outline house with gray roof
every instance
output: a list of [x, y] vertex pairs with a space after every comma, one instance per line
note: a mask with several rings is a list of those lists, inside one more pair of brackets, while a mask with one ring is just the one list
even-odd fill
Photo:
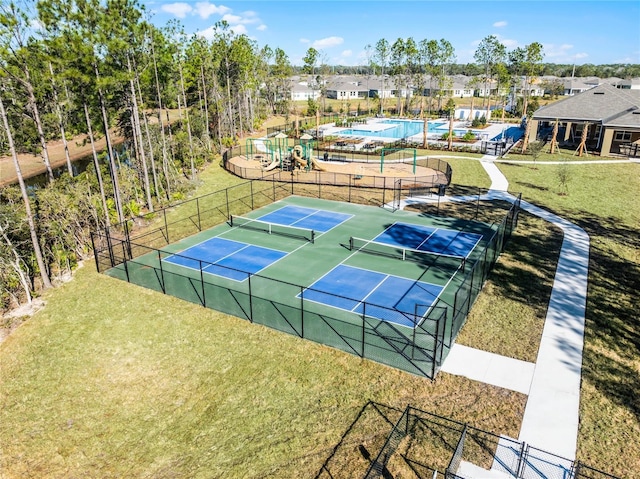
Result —
[[587, 151], [605, 156], [621, 154], [627, 156], [638, 156], [640, 152], [640, 90], [621, 89], [609, 84], [602, 84], [578, 94], [540, 108], [533, 115], [531, 121], [531, 138], [547, 139], [555, 123], [558, 122], [558, 142], [567, 146], [577, 146], [581, 141], [586, 128], [586, 145]]

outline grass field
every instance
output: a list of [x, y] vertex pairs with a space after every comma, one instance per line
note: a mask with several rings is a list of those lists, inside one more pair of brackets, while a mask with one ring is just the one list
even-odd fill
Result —
[[[313, 477], [362, 406], [370, 399], [403, 409], [407, 404], [517, 438], [526, 396], [442, 373], [434, 383], [393, 369], [95, 273], [93, 263], [87, 263], [70, 282], [46, 294], [47, 307], [19, 328], [0, 345], [0, 478], [101, 477], [174, 477]], [[640, 343], [636, 285], [640, 284], [640, 165], [571, 165], [567, 195], [561, 195], [557, 168], [552, 165], [500, 165], [514, 191], [523, 191], [522, 197], [578, 224], [591, 235], [590, 275], [577, 458], [593, 466], [624, 477], [640, 478]], [[526, 360], [534, 360], [562, 233], [523, 213], [513, 239], [475, 305], [458, 341]], [[451, 159], [456, 184], [488, 186], [488, 178], [476, 160]], [[213, 165], [199, 177], [204, 181], [198, 194], [242, 181]]]

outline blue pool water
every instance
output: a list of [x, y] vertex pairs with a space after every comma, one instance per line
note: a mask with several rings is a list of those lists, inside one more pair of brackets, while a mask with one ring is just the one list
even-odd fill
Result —
[[[375, 123], [376, 130], [352, 128], [340, 130], [339, 135], [363, 137], [377, 137], [395, 139], [400, 139], [423, 133], [423, 126], [424, 124], [422, 120], [400, 120], [388, 119]], [[489, 140], [498, 141], [503, 139], [511, 139], [516, 142], [523, 134], [523, 130], [518, 126], [511, 126]], [[449, 126], [448, 121], [428, 121], [428, 133], [444, 134], [448, 132]], [[471, 131], [477, 135], [482, 135], [482, 130], [453, 129], [454, 135], [459, 137], [465, 135], [467, 131]]]
[[[365, 137], [380, 137], [385, 138], [400, 139], [423, 133], [423, 129], [424, 125], [423, 121], [403, 120], [384, 120], [374, 125], [385, 126], [386, 128], [374, 131], [365, 129], [354, 128], [341, 130], [338, 134], [342, 135], [349, 135]], [[448, 122], [436, 122], [430, 121], [428, 124], [428, 133], [438, 133], [442, 134], [448, 132]], [[462, 136], [468, 131], [464, 129], [454, 129], [455, 136]]]

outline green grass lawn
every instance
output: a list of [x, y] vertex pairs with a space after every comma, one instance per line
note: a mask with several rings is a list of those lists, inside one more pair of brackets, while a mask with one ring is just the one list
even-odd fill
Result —
[[[313, 477], [362, 406], [370, 399], [403, 409], [407, 404], [517, 438], [526, 396], [443, 373], [432, 382], [382, 365], [185, 302], [96, 273], [90, 261], [66, 284], [45, 294], [47, 305], [0, 345], [0, 478], [94, 477], [98, 478], [143, 477], [165, 478], [188, 477]], [[592, 466], [625, 477], [640, 477], [640, 323], [637, 313], [637, 288], [640, 283], [640, 165], [571, 165], [567, 195], [560, 195], [557, 169], [552, 165], [500, 165], [514, 191], [522, 191], [523, 198], [577, 223], [591, 235], [590, 276], [583, 371], [578, 458]], [[515, 236], [475, 305], [459, 339], [464, 344], [534, 361], [562, 234], [537, 219], [523, 214]], [[455, 183], [488, 186], [489, 179], [475, 160], [451, 159]], [[215, 163], [199, 176], [203, 181], [199, 194], [244, 181], [227, 173]]]

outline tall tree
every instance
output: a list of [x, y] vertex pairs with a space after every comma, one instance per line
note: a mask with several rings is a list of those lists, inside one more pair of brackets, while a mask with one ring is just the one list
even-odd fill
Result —
[[50, 183], [54, 178], [50, 161], [45, 133], [36, 96], [36, 88], [32, 80], [31, 63], [34, 58], [34, 52], [39, 52], [41, 43], [30, 34], [34, 31], [30, 26], [31, 21], [26, 12], [18, 8], [14, 2], [0, 5], [0, 59], [0, 70], [17, 86], [23, 90], [26, 97], [27, 112], [34, 121], [42, 150], [41, 153]]
[[31, 208], [29, 196], [26, 187], [18, 160], [17, 155], [13, 141], [13, 136], [8, 121], [2, 98], [2, 88], [0, 85], [0, 115], [6, 135], [17, 176], [24, 205], [26, 217], [28, 224], [34, 254], [44, 289], [52, 286], [44, 260], [36, 229], [34, 218]]
[[[513, 74], [523, 78], [522, 86], [523, 104], [523, 116], [527, 116], [527, 111], [528, 101], [533, 80], [535, 76], [539, 75], [542, 69], [542, 61], [544, 57], [543, 47], [539, 42], [534, 42], [524, 47], [518, 47], [509, 53], [509, 57], [510, 67]], [[521, 84], [519, 77], [517, 84]]]
[[381, 88], [379, 96], [380, 104], [380, 114], [384, 113], [385, 84], [385, 77], [391, 51], [389, 43], [385, 38], [378, 40], [375, 46], [375, 60], [381, 70]]
[[487, 118], [489, 118], [490, 104], [490, 86], [492, 83], [496, 65], [505, 61], [506, 57], [506, 47], [499, 41], [497, 37], [493, 35], [489, 35], [482, 40], [478, 46], [474, 54], [474, 59], [483, 67], [484, 73], [484, 90], [483, 107], [486, 100]]

